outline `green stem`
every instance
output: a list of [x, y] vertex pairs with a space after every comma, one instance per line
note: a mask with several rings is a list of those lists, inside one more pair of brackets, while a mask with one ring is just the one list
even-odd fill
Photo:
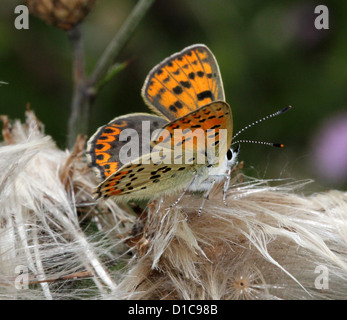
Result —
[[95, 98], [98, 88], [104, 84], [106, 80], [110, 78], [110, 75], [115, 75], [114, 62], [121, 50], [132, 35], [138, 25], [155, 0], [139, 0], [130, 14], [117, 33], [106, 48], [96, 65], [89, 79], [85, 79], [84, 68], [84, 55], [82, 43], [82, 38], [78, 26], [69, 32], [69, 37], [72, 44], [74, 55], [74, 92], [72, 102], [72, 108], [68, 126], [68, 138], [67, 143], [70, 150], [74, 145], [75, 141], [78, 134], [88, 134], [89, 121], [91, 106]]
[[88, 82], [90, 87], [95, 87], [105, 77], [108, 72], [109, 68], [113, 65], [116, 57], [134, 32], [139, 23], [146, 13], [154, 1], [155, 0], [139, 0], [138, 2], [126, 20], [123, 24], [118, 32], [111, 41], [103, 53], [98, 62]]
[[73, 72], [74, 88], [72, 101], [71, 108], [71, 112], [68, 125], [68, 144], [69, 148], [73, 148], [77, 135], [80, 133], [86, 133], [88, 124], [89, 111], [88, 104], [85, 103], [85, 87], [86, 79], [85, 75], [84, 54], [83, 42], [80, 28], [81, 27], [77, 26], [68, 32], [68, 36], [72, 47], [73, 57]]

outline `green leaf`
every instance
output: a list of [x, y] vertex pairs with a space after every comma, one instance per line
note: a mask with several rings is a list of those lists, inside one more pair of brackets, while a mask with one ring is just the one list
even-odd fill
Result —
[[98, 91], [108, 82], [116, 75], [121, 71], [127, 67], [128, 63], [128, 61], [127, 61], [120, 63], [116, 63], [112, 66], [110, 68], [108, 72], [104, 78], [100, 82], [97, 86], [96, 91]]

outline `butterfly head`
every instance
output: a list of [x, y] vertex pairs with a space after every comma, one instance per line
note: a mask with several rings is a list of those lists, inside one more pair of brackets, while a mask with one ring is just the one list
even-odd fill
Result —
[[229, 168], [235, 165], [240, 149], [240, 145], [238, 144], [235, 148], [231, 146], [228, 150], [225, 156], [226, 157], [226, 161], [227, 165]]

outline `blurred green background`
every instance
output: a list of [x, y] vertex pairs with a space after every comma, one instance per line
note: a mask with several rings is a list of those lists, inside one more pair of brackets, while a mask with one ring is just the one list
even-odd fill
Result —
[[[338, 133], [337, 145], [329, 143], [333, 151], [318, 150], [325, 133], [334, 128], [334, 124], [325, 129], [330, 119], [342, 119], [347, 109], [347, 1], [340, 0], [320, 2], [311, 1], [239, 0], [157, 0], [119, 56], [118, 61], [130, 60], [130, 64], [105, 86], [99, 93], [93, 107], [90, 135], [99, 127], [117, 116], [131, 112], [148, 112], [139, 92], [149, 70], [166, 57], [194, 43], [205, 43], [217, 57], [223, 79], [227, 102], [232, 106], [235, 132], [253, 121], [288, 105], [294, 106], [290, 112], [250, 129], [238, 138], [285, 143], [286, 148], [281, 149], [249, 144], [242, 144], [240, 159], [244, 160], [247, 173], [259, 178], [312, 178], [317, 181], [311, 188], [321, 190], [331, 188], [346, 189], [347, 183], [347, 155], [340, 152], [347, 149], [347, 132]], [[25, 106], [28, 101], [38, 117], [45, 125], [46, 132], [53, 137], [59, 147], [65, 148], [72, 90], [71, 49], [66, 33], [31, 16], [29, 30], [17, 30], [14, 26], [14, 8], [22, 1], [2, 0], [0, 8], [0, 80], [9, 83], [0, 87], [0, 114], [6, 114], [11, 118], [24, 119]], [[129, 0], [99, 0], [93, 10], [82, 25], [86, 57], [87, 71], [91, 71], [100, 55], [136, 3]], [[320, 4], [326, 5], [329, 10], [329, 30], [316, 30], [314, 26], [316, 15], [313, 8]], [[322, 167], [315, 164], [319, 156], [334, 155], [335, 151], [337, 156], [327, 159], [331, 166]], [[340, 175], [324, 174], [330, 168], [339, 168]]]

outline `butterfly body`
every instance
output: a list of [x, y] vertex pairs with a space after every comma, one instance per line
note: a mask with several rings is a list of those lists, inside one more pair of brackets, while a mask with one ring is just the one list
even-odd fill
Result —
[[225, 179], [228, 169], [228, 163], [227, 159], [223, 160], [220, 165], [210, 167], [208, 166], [201, 168], [200, 172], [197, 173], [195, 180], [189, 188], [188, 190], [191, 191], [208, 191], [211, 186], [211, 181], [213, 180], [217, 183], [219, 183]]
[[[103, 180], [95, 190], [95, 197], [112, 197], [117, 201], [136, 199], [151, 199], [183, 191], [206, 191], [207, 196], [214, 184], [224, 180], [229, 182], [230, 169], [236, 162], [237, 153], [230, 149], [233, 126], [231, 108], [225, 101], [222, 81], [216, 59], [207, 47], [199, 44], [188, 47], [164, 60], [150, 71], [142, 90], [143, 99], [156, 114], [132, 114], [116, 118], [106, 125], [101, 127], [89, 140], [87, 153], [93, 168]], [[126, 159], [122, 160], [131, 147], [131, 143], [141, 151]], [[129, 136], [131, 141], [121, 140], [123, 130], [130, 131]], [[146, 121], [151, 128], [147, 130], [143, 125]], [[145, 145], [146, 140], [150, 145]]]

